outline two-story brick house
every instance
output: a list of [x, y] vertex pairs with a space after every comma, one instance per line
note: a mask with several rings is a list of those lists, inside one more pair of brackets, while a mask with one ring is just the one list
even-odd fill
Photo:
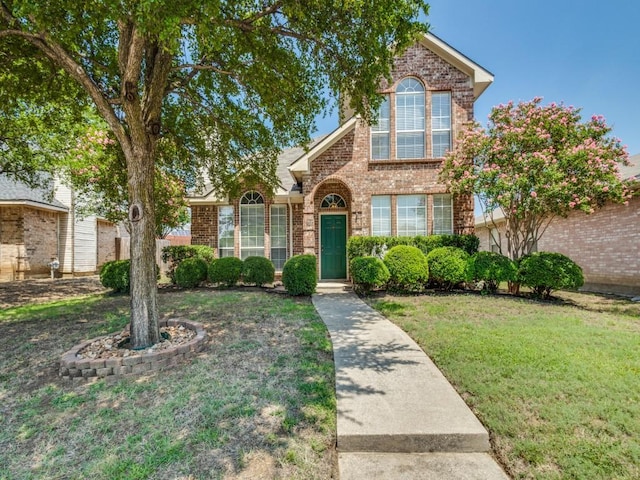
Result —
[[343, 111], [344, 121], [334, 132], [313, 142], [307, 151], [301, 148], [286, 150], [279, 158], [279, 176], [281, 185], [274, 194], [258, 189], [245, 192], [237, 198], [223, 199], [212, 190], [190, 198], [192, 213], [192, 244], [211, 245], [220, 257], [233, 255], [242, 258], [253, 255], [261, 255], [271, 259], [279, 271], [290, 255], [305, 253], [315, 254], [318, 258], [320, 279], [348, 279], [346, 241], [352, 235], [423, 235], [443, 233], [472, 233], [474, 229], [474, 207], [472, 196], [453, 197], [439, 181], [438, 176], [443, 156], [452, 146], [458, 133], [469, 126], [473, 119], [474, 102], [493, 81], [492, 74], [435, 36], [428, 34], [396, 59], [392, 73], [393, 82], [380, 85], [385, 98], [375, 126], [370, 126], [357, 117]]

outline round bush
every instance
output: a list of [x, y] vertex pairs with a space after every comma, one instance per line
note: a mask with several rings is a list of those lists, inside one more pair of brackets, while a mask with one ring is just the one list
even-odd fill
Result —
[[518, 281], [522, 284], [531, 288], [534, 294], [539, 297], [546, 298], [550, 297], [551, 291], [559, 289], [576, 289], [580, 287], [584, 284], [584, 280], [582, 269], [574, 262], [563, 254], [548, 252], [537, 252], [523, 257], [519, 260], [518, 267]]
[[196, 287], [207, 278], [208, 268], [207, 263], [202, 258], [194, 257], [184, 259], [180, 262], [174, 272], [176, 284], [183, 288], [192, 288]]
[[450, 290], [460, 283], [464, 282], [466, 275], [465, 275], [469, 254], [460, 248], [450, 246], [434, 248], [426, 257], [429, 268], [430, 280], [440, 287], [446, 290]]
[[103, 286], [110, 288], [116, 292], [129, 293], [130, 287], [130, 260], [120, 260], [118, 261], [111, 261], [104, 264], [100, 272], [100, 280]]
[[290, 295], [298, 296], [301, 295], [310, 295], [314, 293], [317, 285], [316, 256], [307, 254], [305, 255], [297, 255], [292, 257], [284, 264], [282, 274], [282, 280], [285, 288]]
[[176, 284], [175, 271], [178, 266], [184, 259], [197, 257], [202, 259], [208, 264], [214, 260], [214, 251], [211, 247], [202, 245], [180, 245], [178, 246], [170, 246], [162, 248], [162, 259], [167, 265], [167, 275], [173, 284]]
[[364, 257], [357, 257], [352, 260], [350, 266], [351, 276], [356, 290], [366, 294], [370, 292], [373, 288], [384, 286], [389, 281], [390, 275], [389, 271], [383, 261], [376, 257], [370, 256]]
[[389, 285], [393, 290], [400, 291], [414, 292], [423, 290], [429, 278], [429, 270], [426, 258], [420, 249], [416, 247], [404, 245], [399, 245], [390, 249], [386, 254], [384, 258], [384, 263], [388, 268], [390, 275]]
[[470, 257], [467, 263], [466, 280], [470, 282], [482, 282], [482, 289], [492, 293], [496, 292], [500, 283], [505, 282], [515, 281], [517, 274], [517, 268], [514, 262], [505, 256], [495, 252], [481, 251]]
[[254, 284], [257, 286], [262, 286], [268, 283], [273, 283], [275, 276], [275, 268], [272, 262], [268, 258], [257, 256], [250, 256], [243, 261], [242, 276], [243, 282], [249, 284]]
[[209, 265], [208, 272], [208, 279], [211, 283], [223, 285], [229, 287], [236, 285], [240, 278], [242, 273], [243, 261], [235, 257], [225, 257], [215, 260]]

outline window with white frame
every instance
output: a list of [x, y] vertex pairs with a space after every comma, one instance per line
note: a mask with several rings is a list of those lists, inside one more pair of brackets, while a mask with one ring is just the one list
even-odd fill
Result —
[[448, 194], [441, 195], [433, 195], [433, 234], [453, 234], [453, 215], [452, 196]]
[[426, 224], [427, 224], [426, 211], [426, 195], [399, 195], [397, 198], [397, 236], [404, 236], [426, 235], [427, 231]]
[[264, 199], [260, 193], [252, 191], [244, 194], [240, 202], [240, 258], [243, 260], [250, 256], [264, 256], [264, 230], [265, 224]]
[[270, 212], [270, 222], [271, 260], [277, 270], [282, 270], [283, 266], [287, 259], [287, 205], [272, 205]]
[[492, 252], [496, 253], [500, 253], [500, 234], [498, 228], [491, 228], [489, 232], [489, 250]]
[[432, 136], [432, 154], [433, 158], [437, 158], [444, 157], [445, 153], [451, 148], [451, 96], [450, 92], [438, 92], [431, 95], [431, 114]]
[[220, 206], [218, 209], [218, 254], [219, 258], [226, 257], [230, 257], [234, 256], [234, 210], [233, 206]]
[[390, 103], [389, 96], [387, 95], [380, 107], [377, 118], [374, 125], [371, 128], [371, 145], [372, 159], [377, 160], [390, 158]]
[[371, 196], [371, 234], [374, 236], [391, 236], [391, 198], [389, 195]]
[[417, 159], [425, 157], [425, 93], [423, 84], [415, 78], [407, 78], [400, 83], [396, 91], [396, 155], [398, 159]]

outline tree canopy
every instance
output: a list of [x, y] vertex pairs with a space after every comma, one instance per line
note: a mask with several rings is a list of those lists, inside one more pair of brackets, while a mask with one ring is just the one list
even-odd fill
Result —
[[[506, 224], [505, 235], [508, 255], [515, 260], [529, 253], [555, 216], [565, 217], [574, 210], [591, 213], [608, 201], [621, 203], [629, 199], [629, 190], [618, 174], [618, 166], [627, 162], [628, 155], [620, 140], [611, 136], [611, 129], [603, 117], [594, 115], [586, 122], [582, 120], [579, 109], [561, 104], [542, 105], [539, 97], [527, 102], [503, 104], [492, 108], [486, 130], [478, 124], [462, 134], [455, 150], [447, 154], [440, 176], [454, 193], [475, 193], [489, 225], [497, 226], [498, 217], [504, 217]], [[496, 243], [503, 249], [499, 238], [495, 238]]]
[[[327, 108], [326, 91], [342, 95], [356, 112], [368, 120], [381, 99], [377, 92], [379, 81], [390, 74], [393, 57], [411, 44], [426, 27], [417, 17], [429, 8], [423, 0], [314, 0], [303, 2], [291, 0], [90, 0], [82, 3], [70, 0], [0, 0], [0, 55], [7, 59], [13, 78], [35, 85], [33, 90], [46, 97], [45, 82], [64, 71], [64, 87], [82, 92], [75, 97], [62, 94], [51, 100], [71, 108], [90, 99], [121, 150], [126, 165], [131, 235], [131, 288], [132, 344], [138, 348], [159, 341], [154, 260], [155, 215], [154, 180], [160, 150], [172, 151], [172, 169], [185, 173], [207, 170], [212, 186], [222, 192], [234, 191], [239, 181], [277, 184], [275, 157], [284, 146], [306, 143], [316, 115]], [[2, 101], [17, 87], [3, 78]]]

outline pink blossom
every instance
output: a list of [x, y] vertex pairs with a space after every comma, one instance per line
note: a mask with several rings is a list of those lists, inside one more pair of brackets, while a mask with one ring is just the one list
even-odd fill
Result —
[[530, 194], [532, 198], [535, 198], [533, 199], [537, 198], [537, 193], [534, 191], [533, 190]]

